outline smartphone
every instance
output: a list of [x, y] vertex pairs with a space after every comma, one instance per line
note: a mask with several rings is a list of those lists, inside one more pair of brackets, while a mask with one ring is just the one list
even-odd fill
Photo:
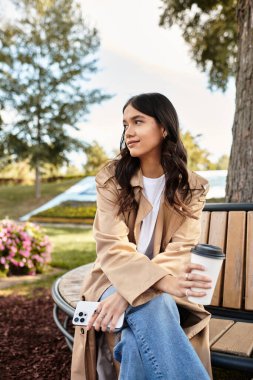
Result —
[[[83, 301], [79, 301], [77, 304], [72, 321], [73, 325], [83, 326], [87, 326], [88, 323], [95, 310], [96, 310], [100, 303], [101, 302]], [[122, 313], [119, 318], [118, 320], [114, 331], [116, 332], [118, 330], [123, 326], [124, 318], [124, 314], [126, 313]], [[107, 328], [109, 331], [110, 324], [108, 324]]]

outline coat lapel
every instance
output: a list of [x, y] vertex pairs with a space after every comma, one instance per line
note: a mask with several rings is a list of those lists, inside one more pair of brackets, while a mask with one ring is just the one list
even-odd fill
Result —
[[145, 196], [144, 196], [143, 192], [141, 188], [139, 188], [139, 206], [135, 222], [134, 229], [134, 235], [136, 243], [137, 244], [138, 244], [140, 233], [141, 224], [146, 215], [152, 210], [152, 206]]
[[159, 253], [161, 249], [161, 245], [164, 228], [164, 205], [165, 207], [164, 200], [164, 191], [161, 196], [160, 206], [159, 209], [155, 226], [154, 237], [153, 254], [154, 256], [158, 254]]
[[161, 199], [159, 210], [155, 227], [154, 236], [154, 243], [153, 250], [154, 256], [160, 253], [166, 246], [162, 247], [162, 242], [165, 242], [165, 246], [170, 241], [174, 233], [180, 226], [183, 222], [185, 218], [177, 213], [169, 204], [166, 200], [163, 191]]
[[[133, 176], [130, 181], [130, 183], [134, 190], [135, 198], [138, 204], [138, 209], [134, 225], [134, 236], [136, 244], [137, 244], [139, 239], [140, 233], [141, 224], [146, 215], [152, 210], [152, 206], [145, 196], [143, 192], [143, 177], [142, 172], [140, 167]], [[116, 187], [121, 188], [119, 185]]]

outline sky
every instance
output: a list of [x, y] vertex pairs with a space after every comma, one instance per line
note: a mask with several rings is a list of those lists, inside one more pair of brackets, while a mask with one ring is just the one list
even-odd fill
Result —
[[210, 158], [215, 161], [223, 154], [230, 154], [232, 139], [232, 127], [235, 105], [235, 86], [233, 78], [229, 82], [228, 89], [224, 94], [220, 91], [211, 92], [208, 88], [208, 78], [206, 73], [202, 73], [190, 57], [189, 48], [184, 41], [179, 27], [174, 26], [170, 29], [165, 29], [158, 26], [161, 2], [157, 0], [130, 0], [126, 1], [110, 0], [81, 0], [83, 20], [85, 24], [98, 29], [100, 37], [101, 45], [97, 55], [99, 60], [99, 70], [88, 85], [92, 87], [98, 87], [114, 96], [110, 99], [97, 106], [92, 106], [85, 122], [79, 124], [80, 130], [78, 136], [88, 142], [96, 140], [104, 147], [108, 154], [119, 147], [119, 143], [122, 130], [122, 107], [129, 97], [144, 92], [161, 92], [170, 99], [177, 111], [182, 131], [189, 130], [194, 136], [201, 134], [199, 141], [201, 147], [206, 149], [211, 153]]

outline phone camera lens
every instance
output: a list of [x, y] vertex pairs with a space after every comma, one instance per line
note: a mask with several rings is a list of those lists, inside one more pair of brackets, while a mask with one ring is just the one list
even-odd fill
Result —
[[73, 320], [76, 322], [80, 321], [79, 320], [79, 318], [77, 317]]
[[83, 312], [79, 312], [79, 316], [83, 316]]
[[84, 318], [80, 318], [80, 322], [82, 323], [86, 320]]

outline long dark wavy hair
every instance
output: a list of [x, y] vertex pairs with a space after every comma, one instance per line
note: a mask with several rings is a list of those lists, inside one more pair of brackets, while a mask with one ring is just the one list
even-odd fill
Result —
[[[166, 129], [167, 135], [162, 142], [161, 151], [161, 164], [166, 175], [166, 179], [165, 198], [170, 205], [181, 215], [195, 218], [187, 205], [186, 198], [190, 201], [192, 196], [188, 181], [187, 160], [187, 153], [180, 138], [179, 129], [179, 123], [177, 113], [174, 107], [168, 98], [159, 93], [144, 93], [130, 98], [123, 107], [123, 113], [128, 105], [145, 114], [154, 118], [158, 124]], [[125, 131], [123, 130], [120, 143], [120, 155], [113, 160], [115, 167], [115, 176], [122, 189], [119, 194], [119, 213], [128, 211], [132, 208], [138, 209], [138, 205], [134, 197], [134, 192], [132, 187], [130, 181], [135, 172], [140, 168], [140, 158], [131, 156], [128, 148], [125, 143]], [[187, 198], [190, 194], [190, 199]]]

